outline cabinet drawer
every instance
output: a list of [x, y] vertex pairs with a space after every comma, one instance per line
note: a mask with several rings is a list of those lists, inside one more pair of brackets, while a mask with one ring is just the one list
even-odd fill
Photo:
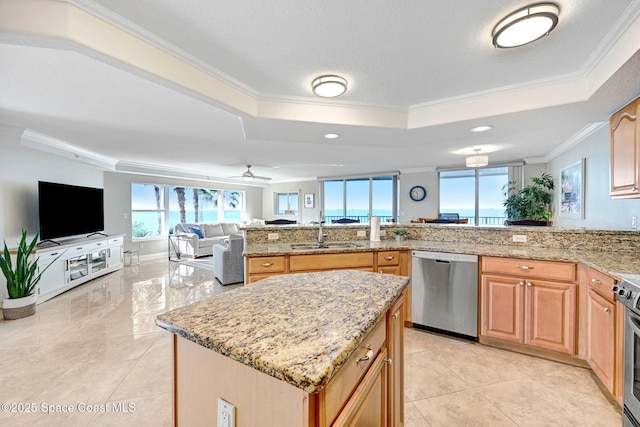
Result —
[[330, 269], [352, 268], [357, 269], [361, 267], [373, 267], [373, 252], [361, 252], [359, 253], [318, 254], [302, 255], [294, 255], [290, 256], [290, 271], [308, 271]]
[[[333, 421], [340, 411], [342, 407], [376, 358], [386, 339], [386, 320], [383, 318], [366, 337], [354, 352], [345, 362], [336, 374], [321, 392], [325, 405], [325, 418], [328, 426]], [[358, 360], [366, 357], [369, 347], [372, 353], [368, 360]]]
[[121, 237], [109, 238], [108, 243], [109, 246], [123, 245], [124, 243], [124, 239], [121, 235]]
[[61, 254], [65, 253], [66, 249], [62, 248], [61, 249], [51, 250], [49, 250], [45, 252], [38, 252], [36, 253], [38, 258], [39, 258], [39, 265], [44, 266], [45, 266], [50, 262], [61, 256]]
[[572, 263], [534, 260], [492, 257], [483, 257], [482, 263], [484, 272], [536, 278], [542, 278], [563, 281], [568, 281], [573, 282], [576, 278], [576, 265]]
[[285, 260], [284, 256], [277, 256], [275, 257], [261, 257], [251, 258], [248, 260], [249, 266], [249, 273], [271, 273], [284, 272], [285, 268]]
[[400, 253], [399, 251], [387, 251], [383, 252], [377, 252], [377, 260], [378, 266], [384, 266], [399, 265]]
[[592, 289], [596, 292], [601, 296], [606, 299], [610, 302], [614, 302], [615, 299], [614, 294], [611, 290], [611, 288], [615, 283], [615, 279], [612, 278], [594, 269], [589, 268], [587, 277], [588, 285], [589, 289]]

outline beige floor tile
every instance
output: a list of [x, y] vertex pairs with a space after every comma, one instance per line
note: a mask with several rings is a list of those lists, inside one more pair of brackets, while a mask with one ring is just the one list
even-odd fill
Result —
[[404, 427], [430, 427], [430, 425], [418, 409], [413, 402], [405, 402]]
[[[102, 427], [116, 427], [125, 426], [148, 427], [170, 427], [172, 424], [172, 395], [169, 393], [161, 393], [147, 396], [143, 398], [134, 398], [118, 401], [111, 402], [110, 412], [96, 414], [91, 422], [91, 426]], [[127, 412], [122, 411], [118, 412], [122, 408], [127, 408]]]
[[425, 351], [405, 354], [405, 400], [414, 401], [462, 390], [468, 388], [462, 379], [457, 376], [454, 372], [433, 357], [431, 353]]
[[430, 426], [435, 427], [461, 426], [474, 427], [488, 426], [503, 427], [512, 427], [518, 425], [513, 422], [495, 406], [483, 397], [481, 393], [475, 390], [467, 390], [413, 402]]
[[172, 364], [171, 359], [163, 356], [161, 357], [149, 357], [139, 359], [123, 380], [115, 390], [109, 397], [110, 401], [117, 400], [121, 400], [146, 396], [161, 393], [172, 393]]

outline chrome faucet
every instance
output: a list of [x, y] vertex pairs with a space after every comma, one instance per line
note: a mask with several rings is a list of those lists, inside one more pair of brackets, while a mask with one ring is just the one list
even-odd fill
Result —
[[324, 243], [324, 238], [328, 235], [323, 233], [323, 224], [325, 223], [325, 219], [321, 211], [320, 214], [319, 223], [318, 242], [316, 243], [320, 244]]

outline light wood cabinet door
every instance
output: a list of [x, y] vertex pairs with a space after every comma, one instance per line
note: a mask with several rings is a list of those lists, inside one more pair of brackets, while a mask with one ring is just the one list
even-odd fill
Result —
[[389, 421], [387, 425], [393, 427], [399, 427], [404, 425], [404, 352], [404, 341], [403, 337], [404, 317], [403, 299], [399, 299], [388, 312], [387, 327], [387, 337], [389, 361], [389, 398], [388, 413]]
[[332, 425], [334, 427], [387, 427], [387, 352], [384, 348], [374, 362], [361, 383], [347, 403], [340, 415]]
[[523, 343], [524, 295], [524, 280], [511, 277], [503, 277], [483, 274], [482, 281], [481, 329], [482, 335], [508, 341], [519, 343]]
[[611, 154], [610, 162], [611, 180], [610, 178], [611, 186], [610, 195], [613, 197], [619, 197], [623, 198], [632, 197], [640, 197], [639, 191], [640, 180], [639, 172], [640, 154], [639, 150], [640, 138], [640, 127], [638, 123], [638, 106], [640, 103], [640, 99], [636, 99], [612, 116], [610, 120], [610, 132]]
[[401, 270], [400, 266], [379, 266], [377, 271], [380, 273], [386, 274], [399, 275], [401, 274]]
[[587, 305], [587, 360], [590, 366], [608, 390], [614, 395], [615, 328], [615, 305], [601, 296], [593, 290], [588, 290]]
[[576, 354], [575, 341], [576, 317], [575, 313], [576, 307], [576, 284], [534, 280], [530, 281], [525, 280], [526, 295], [525, 300], [526, 304], [525, 317], [525, 344], [559, 352], [570, 354]]

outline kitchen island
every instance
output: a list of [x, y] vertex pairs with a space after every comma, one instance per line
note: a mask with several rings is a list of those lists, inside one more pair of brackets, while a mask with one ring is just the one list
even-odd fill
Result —
[[236, 406], [237, 426], [269, 425], [286, 426], [317, 426], [346, 424], [359, 417], [368, 417], [376, 425], [401, 425], [403, 413], [402, 367], [403, 363], [403, 291], [410, 280], [406, 277], [354, 271], [333, 271], [329, 272], [295, 274], [270, 277], [253, 286], [239, 288], [199, 303], [158, 316], [157, 325], [173, 333], [174, 383], [174, 425], [216, 425], [218, 397]]

